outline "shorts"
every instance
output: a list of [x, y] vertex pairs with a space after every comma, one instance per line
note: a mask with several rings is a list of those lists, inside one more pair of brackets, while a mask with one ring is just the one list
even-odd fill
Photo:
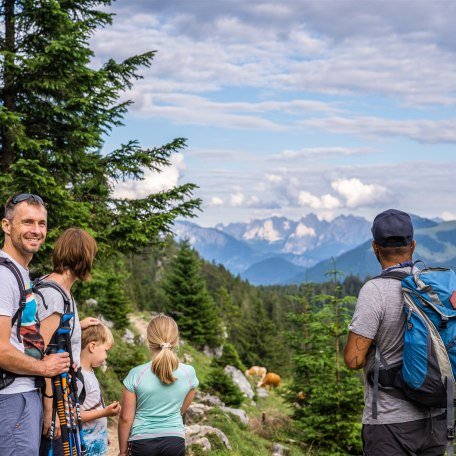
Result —
[[377, 425], [363, 425], [362, 433], [363, 445], [363, 454], [366, 456], [443, 456], [447, 445], [447, 427], [446, 414], [419, 420], [401, 423]]
[[28, 392], [11, 394], [0, 394], [0, 415], [1, 419], [0, 434], [0, 456], [16, 456], [21, 455], [34, 456], [38, 456], [43, 423], [42, 419], [43, 413], [41, 399], [37, 390]]
[[131, 441], [129, 443], [129, 456], [185, 456], [185, 439], [181, 437], [170, 436], [168, 437], [163, 437], [148, 439], [143, 439]]

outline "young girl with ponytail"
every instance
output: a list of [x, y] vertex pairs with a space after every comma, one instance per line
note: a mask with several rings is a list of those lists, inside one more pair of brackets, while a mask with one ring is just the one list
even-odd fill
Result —
[[179, 336], [177, 324], [172, 318], [164, 315], [158, 315], [153, 318], [148, 325], [147, 334], [148, 344], [152, 357], [150, 362], [133, 368], [124, 380], [123, 397], [123, 403], [118, 428], [118, 432], [120, 456], [185, 456], [185, 437], [182, 416], [194, 398], [195, 390], [199, 383], [193, 366], [180, 363], [174, 351], [179, 346]]

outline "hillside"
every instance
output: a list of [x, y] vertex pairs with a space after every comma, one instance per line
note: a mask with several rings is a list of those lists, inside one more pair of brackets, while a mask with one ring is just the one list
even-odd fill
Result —
[[[249, 423], [245, 424], [234, 415], [223, 411], [223, 408], [217, 407], [206, 411], [203, 417], [198, 421], [200, 425], [210, 426], [220, 430], [227, 438], [233, 450], [228, 450], [223, 443], [214, 436], [210, 440], [213, 448], [209, 453], [213, 455], [253, 456], [272, 455], [272, 447], [274, 443], [281, 444], [290, 450], [289, 455], [294, 456], [309, 454], [298, 443], [291, 438], [290, 428], [292, 424], [290, 420], [291, 410], [289, 406], [285, 404], [277, 392], [273, 391], [265, 398], [255, 398], [255, 402], [246, 400], [240, 409], [248, 415]], [[204, 388], [210, 374], [213, 357], [203, 353], [184, 342], [179, 349], [178, 357], [194, 366], [201, 385], [200, 390]], [[148, 313], [136, 313], [130, 315], [131, 330], [144, 341], [149, 317]], [[108, 456], [117, 456], [118, 452], [117, 433], [117, 419], [110, 419], [109, 434], [111, 444], [109, 448]], [[196, 419], [192, 416], [192, 408], [198, 412], [206, 407], [197, 398], [184, 420], [188, 424]], [[193, 454], [198, 455], [200, 451], [197, 446], [193, 446]], [[112, 360], [108, 356], [108, 370]]]

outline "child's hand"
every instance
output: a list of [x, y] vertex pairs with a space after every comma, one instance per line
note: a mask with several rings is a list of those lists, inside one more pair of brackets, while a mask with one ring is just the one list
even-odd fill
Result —
[[121, 407], [119, 402], [117, 401], [115, 401], [110, 404], [111, 405], [106, 406], [104, 410], [105, 410], [106, 416], [116, 416], [120, 413]]

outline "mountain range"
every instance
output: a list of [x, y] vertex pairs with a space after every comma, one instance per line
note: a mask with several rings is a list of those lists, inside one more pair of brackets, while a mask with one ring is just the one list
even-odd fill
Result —
[[[178, 240], [187, 239], [204, 259], [222, 264], [235, 275], [239, 275], [254, 285], [266, 285], [299, 283], [305, 281], [322, 281], [327, 280], [326, 272], [333, 269], [333, 260], [337, 269], [345, 275], [355, 274], [362, 279], [379, 273], [379, 265], [371, 249], [371, 223], [361, 217], [350, 215], [342, 215], [331, 221], [321, 220], [314, 214], [309, 214], [297, 221], [281, 217], [254, 220], [247, 223], [233, 223], [226, 225], [219, 224], [212, 228], [202, 227], [187, 221], [176, 222], [173, 230]], [[412, 215], [417, 245], [414, 259], [420, 259], [430, 265], [456, 267], [456, 221], [443, 222]]]

